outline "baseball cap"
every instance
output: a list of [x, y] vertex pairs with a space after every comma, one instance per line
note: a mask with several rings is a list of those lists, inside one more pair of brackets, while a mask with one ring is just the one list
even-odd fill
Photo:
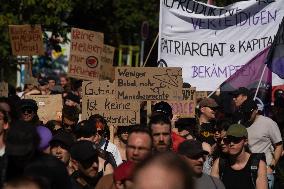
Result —
[[85, 140], [80, 140], [82, 141], [78, 141], [73, 145], [72, 146], [70, 152], [72, 158], [80, 162], [81, 163], [88, 161], [91, 159], [93, 159], [98, 156], [98, 153], [93, 146], [93, 143], [89, 141]]
[[20, 108], [22, 109], [26, 108], [30, 108], [36, 112], [38, 109], [38, 107], [36, 101], [32, 99], [22, 99], [20, 103]]
[[257, 110], [258, 108], [257, 104], [254, 100], [250, 99], [248, 99], [244, 101], [240, 108], [241, 113], [242, 112], [244, 112], [248, 113], [254, 111], [252, 110]]
[[120, 181], [131, 180], [132, 178], [135, 165], [134, 163], [130, 161], [127, 161], [123, 163], [116, 168], [115, 169], [113, 173], [114, 182], [115, 181]]
[[67, 131], [61, 130], [57, 133], [57, 134], [53, 136], [52, 140], [50, 142], [50, 146], [53, 146], [58, 145], [69, 151], [71, 147], [75, 142], [75, 140], [71, 134], [66, 132]]
[[219, 106], [216, 101], [212, 98], [206, 98], [202, 99], [199, 103], [199, 108], [206, 107], [215, 108]]
[[153, 108], [153, 112], [160, 112], [166, 115], [166, 116], [171, 118], [173, 116], [172, 112], [172, 108], [171, 107], [167, 102], [162, 101], [157, 103], [156, 103]]
[[226, 136], [241, 137], [243, 137], [247, 138], [248, 137], [248, 133], [246, 127], [244, 125], [240, 124], [234, 124], [230, 126], [229, 127], [226, 133]]
[[84, 120], [80, 122], [75, 126], [74, 131], [75, 136], [76, 134], [76, 138], [80, 138], [83, 137], [88, 138], [92, 136], [96, 135], [97, 131], [96, 127], [91, 121], [87, 120]]
[[185, 141], [181, 143], [178, 147], [178, 154], [184, 155], [189, 157], [193, 157], [199, 155], [207, 155], [210, 153], [202, 149], [202, 143], [200, 141], [196, 140], [185, 140]]
[[247, 88], [243, 87], [241, 87], [231, 93], [234, 97], [235, 97], [241, 94], [246, 96], [250, 96], [250, 92]]

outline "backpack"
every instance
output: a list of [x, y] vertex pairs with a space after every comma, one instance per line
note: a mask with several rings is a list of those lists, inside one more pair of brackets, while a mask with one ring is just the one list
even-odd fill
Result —
[[[258, 168], [260, 160], [264, 160], [265, 162], [265, 154], [263, 153], [253, 153], [251, 154], [250, 169], [251, 180], [255, 189], [256, 187], [256, 181], [258, 174]], [[219, 157], [219, 172], [220, 180], [222, 180], [223, 176], [223, 170], [224, 170], [226, 166], [230, 166], [228, 160], [228, 159]]]

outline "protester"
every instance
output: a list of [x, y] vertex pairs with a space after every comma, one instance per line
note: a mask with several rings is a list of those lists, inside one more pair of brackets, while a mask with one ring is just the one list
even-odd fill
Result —
[[21, 120], [28, 123], [32, 124], [33, 126], [37, 126], [41, 124], [41, 123], [37, 114], [38, 107], [36, 101], [35, 101], [31, 99], [22, 99], [20, 103], [20, 120]]
[[191, 169], [185, 161], [177, 155], [169, 152], [165, 153], [159, 153], [153, 156], [137, 166], [134, 173], [133, 180], [133, 188], [138, 189], [166, 189], [164, 188], [171, 189], [194, 189], [194, 183]]
[[220, 189], [225, 189], [224, 185], [223, 184], [220, 180], [209, 175], [205, 173], [203, 173], [203, 167], [206, 157], [206, 155], [209, 155], [207, 151], [203, 150], [202, 145], [202, 143], [196, 140], [187, 140], [185, 141], [179, 145], [178, 150], [178, 154], [180, 154], [192, 169], [195, 180], [195, 189], [207, 189], [211, 188]]
[[113, 156], [115, 160], [116, 164], [116, 166], [120, 165], [122, 162], [122, 160], [119, 152], [117, 148], [113, 143], [108, 140], [110, 134], [107, 122], [103, 117], [97, 114], [95, 115], [90, 116], [89, 120], [93, 126], [94, 127], [96, 127], [97, 131], [97, 133], [95, 141], [94, 141], [97, 146], [98, 149], [101, 149], [105, 151], [110, 152]]
[[[152, 139], [151, 134], [148, 128], [140, 126], [136, 125], [138, 126], [133, 126], [133, 127], [130, 131], [127, 141], [126, 154], [127, 162], [133, 162], [134, 164], [138, 164], [143, 162], [143, 160], [144, 160], [151, 155], [152, 145]], [[97, 185], [96, 189], [110, 188], [115, 186], [116, 184], [113, 179], [113, 174], [109, 175], [106, 175], [101, 179]]]
[[98, 157], [98, 153], [93, 147], [93, 146], [92, 142], [84, 140], [80, 141], [77, 141], [71, 148], [71, 161], [72, 165], [70, 166], [73, 170], [69, 172], [72, 172], [71, 176], [76, 182], [79, 188], [85, 189], [94, 188], [99, 180], [103, 175], [103, 173], [98, 171], [99, 166]]
[[135, 165], [136, 164], [130, 161], [128, 161], [121, 164], [121, 165], [114, 170], [113, 178], [115, 187], [117, 189], [132, 189], [133, 184], [132, 181], [133, 173]]
[[281, 156], [283, 149], [283, 143], [280, 131], [278, 126], [276, 122], [269, 118], [261, 115], [259, 115], [257, 106], [256, 102], [252, 100], [247, 100], [242, 106], [241, 110], [245, 116], [243, 117], [242, 122], [247, 126], [248, 136], [248, 141], [249, 149], [254, 153], [265, 153], [266, 159], [267, 169], [267, 173], [269, 184], [269, 188], [272, 189], [274, 184], [274, 176], [273, 174], [276, 166]]
[[48, 84], [48, 88], [51, 92], [52, 91], [56, 84], [56, 78], [51, 76], [47, 78]]
[[218, 107], [218, 105], [214, 99], [210, 98], [205, 98], [200, 101], [198, 106], [197, 113], [199, 128], [199, 139], [203, 142], [205, 142], [211, 145], [211, 146], [215, 144], [214, 135], [214, 124], [215, 123], [211, 122], [215, 120], [215, 114]]
[[75, 142], [75, 140], [71, 134], [66, 132], [62, 130], [52, 137], [52, 139], [50, 142], [50, 154], [54, 156], [60, 160], [67, 166], [68, 166], [70, 158], [70, 150], [72, 146]]
[[66, 90], [67, 87], [70, 87], [67, 85], [70, 85], [68, 77], [66, 75], [62, 75], [58, 78], [60, 79], [60, 84], [63, 89]]
[[126, 147], [127, 141], [129, 134], [129, 130], [134, 126], [118, 126], [116, 134], [117, 137], [115, 137], [114, 143], [117, 147], [120, 153], [120, 155], [123, 161], [127, 160], [126, 159]]
[[229, 128], [224, 139], [224, 143], [228, 145], [228, 153], [227, 158], [218, 158], [214, 163], [212, 169], [211, 175], [221, 179], [225, 185], [226, 189], [237, 189], [241, 188], [254, 189], [267, 189], [268, 185], [266, 173], [266, 164], [263, 160], [263, 154], [251, 154], [245, 150], [245, 146], [248, 145], [248, 133], [244, 125], [236, 124], [232, 124]]
[[62, 111], [62, 128], [66, 131], [71, 133], [76, 125], [77, 125], [79, 118], [79, 112], [78, 108], [72, 106], [68, 106], [64, 105]]
[[64, 104], [68, 106], [74, 106], [78, 108], [80, 104], [80, 97], [70, 92], [66, 94], [68, 95], [64, 97], [65, 101], [65, 102]]
[[41, 179], [42, 180], [29, 177], [22, 177], [10, 181], [6, 183], [5, 184], [3, 188], [4, 189], [51, 189], [50, 184], [48, 181]]
[[149, 126], [151, 130], [153, 143], [153, 149], [155, 153], [170, 151], [172, 148], [171, 129], [171, 123], [169, 119], [169, 118], [162, 114], [155, 115], [150, 118]]
[[4, 139], [5, 139], [8, 128], [9, 128], [10, 122], [11, 121], [9, 117], [8, 113], [1, 109], [0, 110], [0, 158], [4, 155], [5, 151], [5, 143]]

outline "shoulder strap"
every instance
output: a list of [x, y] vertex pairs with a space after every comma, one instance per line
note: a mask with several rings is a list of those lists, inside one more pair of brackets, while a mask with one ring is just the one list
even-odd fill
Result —
[[252, 182], [255, 188], [256, 186], [256, 181], [258, 174], [258, 169], [260, 160], [263, 159], [264, 154], [262, 153], [252, 153], [251, 156], [250, 169]]
[[212, 181], [214, 185], [215, 189], [217, 189], [217, 186], [212, 176], [210, 174], [209, 176]]
[[104, 151], [107, 151], [107, 149], [109, 142], [107, 139], [104, 147]]
[[226, 164], [226, 159], [225, 159], [221, 157], [219, 159], [219, 176], [221, 181], [223, 178], [223, 172], [225, 168]]

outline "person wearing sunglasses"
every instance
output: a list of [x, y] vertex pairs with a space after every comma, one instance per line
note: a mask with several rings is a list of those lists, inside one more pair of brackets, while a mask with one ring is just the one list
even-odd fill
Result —
[[203, 168], [206, 157], [209, 153], [202, 148], [202, 143], [197, 140], [191, 140], [186, 140], [178, 146], [178, 154], [182, 156], [182, 157], [188, 164], [191, 168], [193, 172], [195, 181], [195, 189], [225, 189], [224, 185], [220, 180], [209, 175], [203, 172]]
[[221, 179], [225, 185], [226, 189], [240, 189], [238, 188], [247, 189], [268, 189], [268, 183], [266, 175], [266, 164], [264, 160], [264, 154], [258, 154], [250, 153], [246, 151], [246, 147], [248, 144], [248, 133], [246, 127], [240, 124], [234, 124], [229, 127], [227, 131], [226, 136], [223, 140], [224, 144], [228, 146], [227, 158], [221, 158], [216, 159], [214, 163], [212, 168], [211, 175]]
[[77, 187], [87, 189], [91, 188], [95, 188], [96, 185], [99, 180], [103, 175], [103, 173], [98, 171], [99, 167], [98, 157], [98, 153], [93, 147], [93, 146], [92, 142], [85, 140], [80, 140], [82, 141], [77, 141], [71, 148], [70, 152], [71, 156], [71, 161], [69, 165], [69, 170], [71, 174], [72, 171], [71, 177], [75, 182]]
[[35, 126], [36, 126], [40, 125], [40, 121], [38, 116], [37, 113], [38, 107], [36, 101], [35, 101], [31, 99], [22, 99], [20, 103], [20, 120], [31, 124]]

